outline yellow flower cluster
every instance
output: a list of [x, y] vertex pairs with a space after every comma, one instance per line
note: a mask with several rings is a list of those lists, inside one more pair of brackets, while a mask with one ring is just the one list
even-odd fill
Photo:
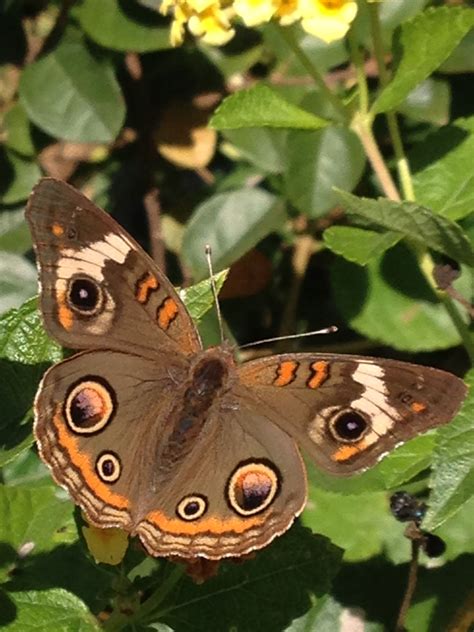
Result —
[[233, 19], [240, 18], [246, 26], [253, 27], [275, 19], [285, 26], [299, 20], [304, 30], [318, 37], [328, 43], [344, 37], [357, 13], [357, 2], [352, 0], [163, 0], [161, 7], [162, 14], [172, 13], [171, 42], [173, 46], [181, 45], [184, 38], [186, 24], [190, 32], [207, 43], [214, 45], [222, 45], [228, 42], [235, 34], [232, 24]]

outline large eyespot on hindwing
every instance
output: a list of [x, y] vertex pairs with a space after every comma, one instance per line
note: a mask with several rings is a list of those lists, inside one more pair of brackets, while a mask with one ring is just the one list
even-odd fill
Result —
[[76, 434], [83, 435], [91, 435], [101, 432], [111, 421], [117, 409], [117, 399], [114, 391], [106, 380], [97, 376], [86, 376], [71, 386], [67, 392], [63, 408], [63, 415], [70, 430]]
[[328, 422], [328, 429], [331, 435], [337, 442], [349, 443], [356, 443], [364, 437], [370, 428], [370, 423], [361, 412], [350, 408], [346, 408], [336, 413]]
[[99, 454], [96, 460], [95, 466], [96, 472], [101, 480], [106, 483], [115, 483], [120, 477], [122, 470], [121, 460], [115, 452], [109, 451], [104, 451]]
[[270, 461], [266, 459], [250, 459], [239, 463], [230, 476], [225, 488], [225, 498], [231, 509], [241, 516], [250, 516], [260, 513], [270, 506], [280, 491], [282, 477], [277, 467]]
[[206, 512], [208, 508], [208, 499], [203, 494], [192, 494], [184, 497], [178, 504], [176, 508], [176, 513], [179, 518], [188, 522], [196, 520], [202, 517]]
[[73, 311], [84, 317], [89, 317], [96, 316], [103, 310], [105, 302], [104, 297], [104, 293], [100, 283], [95, 279], [89, 276], [81, 275], [75, 275], [68, 280], [67, 293], [67, 304]]

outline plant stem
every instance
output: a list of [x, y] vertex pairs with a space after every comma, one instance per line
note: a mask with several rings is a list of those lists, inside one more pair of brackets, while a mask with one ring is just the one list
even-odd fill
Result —
[[[404, 199], [414, 201], [415, 196], [410, 167], [404, 151], [397, 118], [394, 111], [388, 111], [386, 115], [389, 132], [391, 138], [395, 156], [400, 183]], [[385, 87], [390, 82], [390, 76], [385, 64], [384, 51], [379, 12], [379, 7], [377, 3], [370, 3], [368, 7], [369, 11], [372, 36], [374, 47], [374, 54], [378, 68], [381, 87]]]
[[351, 127], [358, 136], [363, 146], [368, 159], [379, 181], [381, 187], [387, 198], [396, 201], [400, 201], [400, 195], [396, 185], [381, 153], [373, 134], [369, 120], [362, 114], [357, 113], [353, 120]]
[[300, 46], [295, 37], [291, 27], [283, 27], [275, 23], [273, 26], [277, 29], [279, 33], [286, 43], [314, 81], [320, 91], [331, 104], [335, 113], [340, 121], [348, 121], [348, 114], [341, 100], [331, 90], [326, 84], [322, 76], [309, 58]]
[[358, 86], [359, 108], [359, 112], [364, 115], [367, 115], [369, 107], [369, 95], [367, 82], [364, 65], [364, 61], [361, 49], [354, 37], [351, 29], [348, 36], [350, 45], [352, 62], [355, 68]]
[[164, 581], [142, 605], [135, 615], [134, 620], [143, 622], [153, 613], [158, 609], [166, 598], [183, 576], [185, 569], [181, 564], [175, 564], [172, 570]]
[[419, 541], [412, 540], [411, 545], [412, 551], [412, 555], [410, 564], [408, 581], [407, 586], [398, 616], [395, 628], [396, 632], [405, 632], [405, 619], [415, 591], [417, 581], [419, 557], [420, 543]]

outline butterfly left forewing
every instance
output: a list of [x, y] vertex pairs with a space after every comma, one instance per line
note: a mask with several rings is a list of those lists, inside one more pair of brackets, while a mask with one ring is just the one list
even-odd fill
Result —
[[30, 226], [40, 274], [40, 304], [46, 329], [60, 344], [75, 349], [99, 348], [104, 347], [135, 351], [152, 347], [169, 347], [170, 352], [189, 354], [202, 349], [198, 332], [185, 307], [170, 282], [138, 244], [108, 215], [75, 189], [64, 182], [50, 178], [43, 178], [33, 190], [27, 205], [26, 216]]
[[466, 387], [463, 381], [451, 374], [435, 369], [392, 360], [325, 354], [284, 354], [256, 360], [243, 364], [239, 371], [240, 380], [252, 393], [261, 406], [261, 412], [294, 438], [319, 467], [334, 474], [347, 475], [369, 468], [399, 444], [429, 429], [447, 422], [456, 414], [466, 394]]

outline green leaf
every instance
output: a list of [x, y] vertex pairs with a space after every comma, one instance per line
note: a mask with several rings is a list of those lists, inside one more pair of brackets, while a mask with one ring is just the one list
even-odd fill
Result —
[[31, 120], [43, 130], [54, 136], [65, 140], [81, 142], [110, 142], [115, 139], [121, 128], [125, 117], [125, 107], [119, 84], [114, 75], [113, 67], [108, 59], [95, 56], [91, 53], [77, 30], [69, 27], [58, 46], [53, 51], [26, 67], [21, 76], [19, 91], [21, 102]]
[[449, 83], [438, 79], [428, 78], [420, 84], [408, 94], [405, 100], [398, 109], [402, 113], [415, 120], [432, 123], [435, 125], [446, 125], [449, 121], [451, 101], [451, 93]]
[[[180, 296], [185, 303], [194, 321], [199, 321], [214, 305], [214, 299], [211, 287], [210, 279], [206, 279], [188, 288], [184, 288], [180, 290]], [[218, 293], [225, 282], [228, 272], [228, 268], [214, 275], [215, 282]]]
[[218, 629], [242, 631], [263, 630], [281, 630], [295, 618], [305, 613], [310, 607], [315, 595], [320, 596], [328, 592], [331, 582], [339, 567], [341, 552], [324, 538], [313, 534], [299, 525], [295, 525], [289, 532], [258, 553], [255, 559], [246, 560], [244, 564], [223, 563], [218, 576], [199, 586], [186, 579], [174, 593], [172, 607], [163, 603], [163, 615], [158, 614], [154, 621], [159, 620], [182, 632], [209, 632], [211, 623], [218, 617]]
[[[419, 270], [415, 257], [403, 244], [399, 244], [363, 268], [338, 258], [332, 266], [332, 284], [335, 303], [344, 321], [353, 329], [372, 340], [378, 341], [400, 350], [416, 352], [448, 348], [459, 343], [459, 335], [443, 306], [438, 301]], [[470, 287], [470, 279], [466, 274], [466, 280], [460, 279]]]
[[391, 232], [385, 232], [379, 233], [371, 230], [348, 226], [332, 226], [323, 233], [323, 238], [326, 246], [349, 261], [356, 263], [360, 265], [365, 265], [374, 259], [379, 257], [387, 250], [394, 246], [401, 238], [399, 234]]
[[466, 377], [466, 381], [470, 387], [470, 393], [457, 417], [449, 424], [439, 430], [434, 454], [432, 475], [430, 481], [431, 492], [429, 509], [423, 524], [429, 531], [439, 526], [458, 511], [474, 495], [474, 428], [472, 422], [474, 411], [474, 373], [472, 369]]
[[104, 47], [126, 52], [131, 51], [142, 53], [170, 48], [169, 24], [167, 20], [154, 11], [139, 6], [131, 0], [84, 0], [73, 12], [84, 30], [93, 40]]
[[19, 102], [17, 103], [7, 111], [4, 118], [3, 123], [7, 136], [5, 145], [23, 156], [33, 157], [35, 150], [31, 135], [31, 130], [29, 121], [25, 111]]
[[30, 298], [36, 293], [37, 287], [37, 274], [36, 267], [25, 258], [17, 254], [0, 251], [0, 314], [13, 307], [19, 307], [26, 299]]
[[236, 191], [214, 195], [195, 210], [186, 228], [183, 240], [183, 258], [194, 273], [196, 278], [204, 278], [208, 270], [204, 253], [206, 244], [211, 244], [214, 268], [218, 270], [230, 265], [242, 256], [268, 234], [281, 227], [286, 217], [282, 203], [273, 195], [260, 189], [247, 188]]
[[244, 128], [236, 130], [228, 130], [223, 133], [224, 138], [230, 141], [237, 150], [241, 156], [260, 169], [267, 173], [280, 173], [284, 168], [286, 156], [286, 142], [287, 134], [286, 130], [270, 128]]
[[474, 25], [474, 10], [462, 7], [440, 7], [429, 9], [403, 24], [401, 30], [399, 43], [402, 50], [401, 58], [392, 80], [379, 95], [372, 107], [373, 113], [379, 113], [394, 109], [401, 103], [413, 89], [435, 71], [447, 58], [462, 39]]
[[0, 398], [2, 402], [2, 415], [0, 419], [0, 465], [8, 461], [32, 443], [30, 420], [28, 412], [32, 404], [36, 389], [42, 375], [51, 362], [59, 361], [62, 356], [61, 348], [48, 338], [43, 328], [37, 308], [37, 299], [31, 299], [18, 309], [13, 309], [0, 318]]
[[4, 204], [15, 204], [24, 200], [28, 197], [33, 187], [41, 176], [41, 172], [37, 163], [34, 161], [26, 159], [10, 150], [0, 148], [0, 202]]
[[466, 119], [459, 119], [453, 125], [445, 127], [427, 137], [425, 141], [419, 144], [413, 152], [410, 158], [414, 173], [413, 180], [417, 202], [452, 220], [460, 219], [472, 213], [474, 206], [474, 174], [472, 170], [460, 167], [468, 164], [474, 154], [474, 117]]
[[439, 70], [444, 73], [469, 73], [474, 72], [474, 30], [471, 30], [463, 39], [447, 60], [443, 63]]
[[409, 481], [426, 469], [431, 465], [433, 457], [433, 451], [436, 440], [436, 432], [433, 431], [419, 436], [396, 448], [390, 455], [383, 459], [377, 467], [387, 489], [393, 489], [400, 486]]
[[26, 365], [32, 365], [45, 362], [49, 363], [59, 361], [62, 357], [62, 352], [60, 347], [48, 337], [44, 329], [37, 306], [37, 298], [26, 301], [19, 309], [13, 309], [0, 318], [0, 357]]
[[365, 156], [359, 140], [353, 132], [344, 128], [329, 127], [315, 132], [290, 132], [288, 139], [288, 162], [285, 176], [287, 195], [292, 204], [302, 213], [311, 217], [318, 217], [324, 215], [337, 203], [338, 196], [333, 187], [352, 190], [360, 180], [365, 166]]
[[[72, 521], [72, 505], [70, 501], [57, 499], [58, 488], [54, 486], [29, 487], [25, 486], [14, 486], [8, 487], [0, 484], [0, 542], [7, 544], [17, 551], [22, 547], [26, 547], [35, 554], [51, 550], [62, 541], [65, 526]], [[69, 540], [69, 533], [65, 536]]]
[[[387, 541], [396, 541], [399, 545], [403, 545], [403, 533], [389, 511], [389, 495], [385, 492], [370, 492], [353, 495], [340, 494], [320, 489], [316, 486], [310, 486], [310, 499], [302, 517], [303, 524], [309, 527], [319, 534], [326, 536], [336, 545], [344, 550], [344, 560], [351, 562], [365, 560], [382, 553]], [[369, 532], [371, 537], [366, 537]]]
[[210, 125], [216, 129], [228, 129], [262, 127], [293, 128], [314, 130], [326, 126], [329, 122], [314, 115], [288, 102], [267, 86], [259, 84], [249, 89], [239, 91], [224, 100], [215, 112], [210, 121]]
[[[23, 632], [27, 630], [33, 632], [85, 632], [98, 632], [102, 629], [95, 618], [84, 603], [74, 595], [60, 588], [48, 589], [50, 590], [37, 591], [33, 590], [22, 592], [11, 593], [10, 597], [16, 610], [16, 617], [2, 628], [8, 632]], [[0, 613], [0, 623], [3, 617]]]
[[341, 190], [338, 195], [344, 205], [349, 211], [367, 219], [379, 226], [399, 233], [424, 249], [428, 247], [467, 265], [474, 265], [474, 248], [460, 227], [453, 221], [435, 214], [423, 206], [410, 202], [399, 203], [383, 198], [376, 200], [357, 197]]
[[24, 215], [24, 207], [18, 209], [4, 210], [0, 213], [0, 250], [13, 253], [22, 254], [31, 248], [31, 236], [26, 223]]

